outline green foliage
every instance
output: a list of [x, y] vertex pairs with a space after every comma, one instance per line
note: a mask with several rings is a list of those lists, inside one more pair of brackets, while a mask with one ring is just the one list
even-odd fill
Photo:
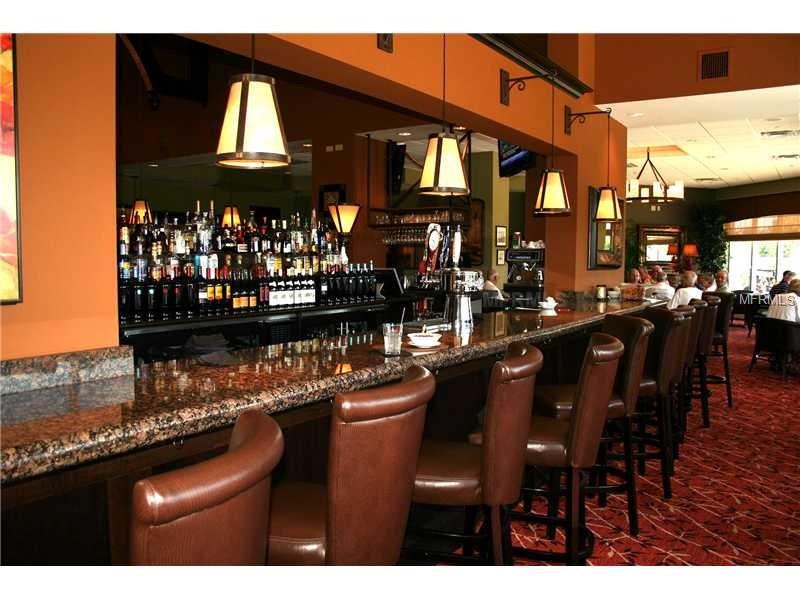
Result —
[[725, 267], [727, 255], [727, 246], [724, 231], [724, 218], [716, 202], [699, 202], [694, 215], [694, 224], [695, 240], [698, 246], [699, 254], [698, 265], [701, 272], [715, 273]]
[[628, 226], [626, 233], [625, 258], [625, 269], [627, 274], [631, 269], [636, 268], [641, 264], [641, 260], [637, 229], [635, 224]]

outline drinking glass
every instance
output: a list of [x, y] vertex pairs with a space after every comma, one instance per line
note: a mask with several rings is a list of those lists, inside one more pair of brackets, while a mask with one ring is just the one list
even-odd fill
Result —
[[383, 324], [384, 352], [386, 356], [399, 356], [401, 353], [401, 344], [403, 332], [403, 328], [402, 324], [387, 323]]

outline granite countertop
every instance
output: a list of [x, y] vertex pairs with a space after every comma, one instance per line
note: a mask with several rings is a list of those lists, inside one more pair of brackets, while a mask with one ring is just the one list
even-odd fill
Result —
[[441, 341], [448, 347], [426, 354], [386, 358], [371, 347], [382, 342], [380, 334], [367, 333], [345, 339], [331, 338], [282, 344], [137, 366], [135, 375], [78, 383], [3, 395], [0, 439], [1, 479], [4, 484], [232, 424], [241, 412], [254, 407], [272, 413], [330, 399], [338, 392], [360, 389], [399, 379], [410, 365], [418, 364], [434, 370], [503, 352], [510, 343], [519, 340], [540, 342], [575, 331], [602, 320], [607, 312], [621, 314], [640, 311], [642, 303], [610, 303], [603, 305], [588, 303], [552, 316], [540, 316], [539, 312], [518, 310], [485, 314], [468, 338], [445, 333]]

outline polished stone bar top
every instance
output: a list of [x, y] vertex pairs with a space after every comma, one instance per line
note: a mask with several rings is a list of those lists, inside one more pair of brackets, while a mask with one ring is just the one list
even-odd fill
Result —
[[381, 334], [373, 333], [296, 342], [139, 365], [131, 375], [2, 395], [0, 445], [3, 484], [108, 457], [232, 424], [240, 413], [253, 407], [272, 413], [331, 399], [338, 392], [361, 389], [399, 379], [412, 363], [434, 370], [503, 352], [510, 343], [520, 340], [542, 343], [600, 322], [607, 313], [625, 314], [641, 310], [644, 304], [627, 303], [583, 303], [548, 317], [536, 311], [518, 310], [484, 314], [468, 337], [445, 332], [442, 339], [445, 347], [431, 353], [388, 357], [372, 348], [382, 343]]

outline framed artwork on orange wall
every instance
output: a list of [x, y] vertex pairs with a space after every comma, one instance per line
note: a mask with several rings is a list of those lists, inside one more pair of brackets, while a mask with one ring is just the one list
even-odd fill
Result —
[[19, 210], [19, 180], [16, 81], [16, 59], [15, 36], [9, 33], [0, 33], [0, 304], [21, 302], [22, 297], [21, 280]]

